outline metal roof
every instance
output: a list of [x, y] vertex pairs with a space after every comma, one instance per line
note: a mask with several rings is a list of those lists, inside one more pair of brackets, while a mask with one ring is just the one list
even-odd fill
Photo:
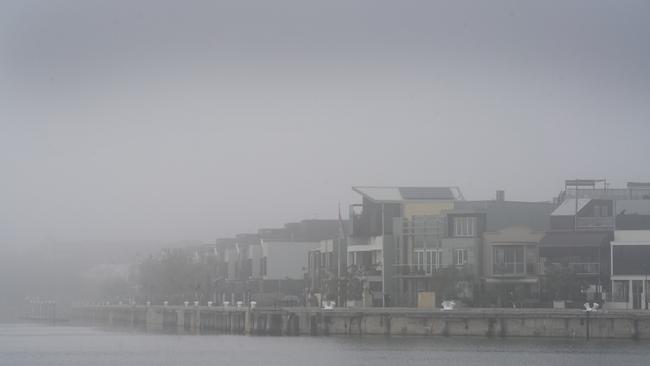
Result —
[[568, 248], [583, 247], [599, 247], [610, 242], [612, 238], [612, 232], [592, 231], [583, 231], [579, 232], [571, 231], [565, 232], [548, 232], [542, 239], [539, 244], [540, 248], [547, 247], [564, 247]]
[[366, 186], [356, 186], [351, 189], [374, 201], [381, 202], [419, 201], [440, 200], [462, 200], [464, 199], [460, 190], [458, 187], [388, 187]]

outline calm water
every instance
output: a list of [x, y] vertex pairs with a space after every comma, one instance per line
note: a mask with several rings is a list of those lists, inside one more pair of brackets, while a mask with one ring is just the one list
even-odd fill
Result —
[[220, 335], [171, 335], [110, 331], [89, 328], [60, 326], [54, 327], [18, 324], [0, 324], [0, 365], [20, 366], [25, 365], [81, 365], [85, 366], [100, 365], [136, 366], [157, 365], [187, 365], [192, 366], [215, 365], [307, 365], [311, 366], [354, 365], [382, 366], [403, 365], [425, 365], [470, 366], [474, 365], [525, 366], [542, 365], [546, 366], [650, 365], [650, 343], [629, 341], [577, 341], [538, 339], [435, 338], [399, 337], [263, 337]]

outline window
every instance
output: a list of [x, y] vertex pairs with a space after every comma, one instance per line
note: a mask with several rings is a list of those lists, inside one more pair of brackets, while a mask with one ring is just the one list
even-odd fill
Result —
[[423, 271], [425, 271], [425, 251], [423, 250], [416, 250], [415, 253], [415, 261], [416, 269], [418, 272]]
[[454, 220], [454, 237], [471, 237], [475, 236], [476, 228], [476, 217], [455, 217]]
[[592, 216], [597, 217], [607, 217], [608, 215], [608, 206], [606, 205], [598, 206], [600, 205], [594, 205], [593, 211], [594, 215]]
[[329, 268], [331, 265], [331, 259], [332, 253], [322, 253], [321, 256], [321, 267], [324, 267]]
[[262, 257], [260, 261], [260, 275], [264, 276], [267, 275], [267, 259], [266, 257]]
[[524, 246], [495, 246], [493, 249], [493, 274], [498, 275], [525, 275], [524, 252]]
[[629, 282], [626, 280], [615, 280], [613, 282], [612, 293], [613, 301], [618, 302], [629, 302]]
[[423, 272], [428, 274], [437, 271], [440, 266], [441, 260], [441, 252], [437, 250], [424, 250], [420, 249], [414, 251], [415, 256], [414, 260], [416, 271]]
[[437, 271], [441, 264], [441, 252], [437, 250], [427, 250], [427, 257], [429, 265], [429, 272], [436, 271]]
[[454, 252], [454, 261], [455, 265], [459, 266], [466, 265], [468, 261], [468, 250], [466, 249], [456, 249]]

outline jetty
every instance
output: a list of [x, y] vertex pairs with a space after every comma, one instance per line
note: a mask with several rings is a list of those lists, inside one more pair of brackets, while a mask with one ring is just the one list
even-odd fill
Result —
[[650, 339], [650, 311], [586, 311], [575, 309], [535, 309], [475, 308], [450, 310], [406, 308], [343, 308], [325, 309], [314, 307], [262, 307], [208, 306], [116, 305], [86, 305], [73, 307], [70, 316], [71, 322], [85, 325], [135, 327], [150, 331], [169, 331], [193, 333], [224, 333], [258, 335], [283, 335], [290, 336], [307, 335], [318, 336], [341, 335], [441, 336], [522, 337], [551, 337], [581, 339], [599, 338]]

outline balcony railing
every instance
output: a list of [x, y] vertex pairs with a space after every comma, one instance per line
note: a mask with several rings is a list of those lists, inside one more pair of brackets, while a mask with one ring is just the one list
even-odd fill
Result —
[[393, 266], [396, 276], [417, 277], [430, 277], [436, 273], [440, 272], [447, 268], [454, 268], [469, 274], [474, 273], [475, 268], [468, 264], [462, 265], [442, 265], [438, 266], [432, 265], [422, 266], [424, 265], [419, 266], [415, 264], [397, 264]]
[[374, 276], [381, 275], [383, 270], [383, 265], [379, 264], [358, 264], [354, 265], [350, 265], [350, 270], [354, 272], [358, 272], [359, 275], [364, 276]]
[[621, 188], [593, 189], [587, 188], [585, 189], [567, 189], [564, 193], [565, 198], [577, 198], [604, 199], [617, 199], [621, 200], [628, 199], [642, 199], [650, 194], [650, 189], [644, 188]]
[[615, 217], [576, 217], [576, 229], [581, 230], [613, 230], [615, 226]]
[[578, 274], [599, 274], [600, 272], [600, 264], [598, 263], [568, 263], [568, 267], [571, 272]]
[[507, 262], [503, 263], [493, 263], [493, 276], [523, 276], [526, 274], [524, 268], [524, 262]]
[[509, 262], [505, 263], [493, 263], [493, 276], [504, 277], [511, 277], [534, 276], [540, 274], [540, 264], [536, 262], [527, 262], [524, 268], [524, 262]]
[[395, 271], [397, 275], [410, 276], [431, 276], [431, 274], [439, 271], [443, 267], [432, 265], [420, 265], [420, 266], [413, 264], [394, 264]]

